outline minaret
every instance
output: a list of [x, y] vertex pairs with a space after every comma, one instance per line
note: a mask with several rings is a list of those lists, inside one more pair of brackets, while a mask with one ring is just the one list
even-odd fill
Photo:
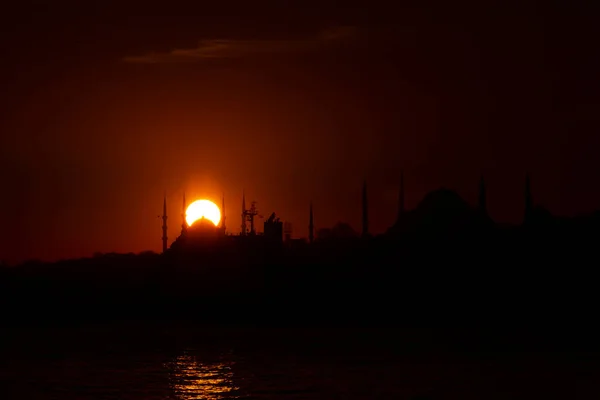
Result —
[[224, 235], [226, 231], [226, 227], [225, 206], [225, 201], [224, 192], [223, 194], [222, 200], [221, 215], [221, 228], [223, 232]]
[[182, 219], [182, 225], [181, 234], [182, 236], [186, 234], [187, 232], [186, 210], [186, 202], [185, 191], [183, 194], [182, 215], [181, 213]]
[[241, 218], [242, 216], [241, 229], [241, 234], [242, 236], [246, 234], [246, 217], [245, 198], [245, 191], [243, 191], [242, 204], [242, 211]]
[[362, 236], [365, 237], [368, 235], [369, 226], [368, 225], [368, 211], [367, 192], [367, 188], [366, 179], [363, 184], [362, 195]]
[[168, 246], [167, 227], [167, 211], [166, 196], [166, 192], [164, 196], [163, 209], [163, 214], [162, 218], [163, 222], [162, 229], [163, 233], [162, 238], [163, 252], [164, 254], [167, 250]]
[[480, 210], [483, 214], [487, 214], [487, 205], [486, 186], [485, 181], [483, 175], [482, 175], [480, 179], [479, 187], [479, 191], [478, 206]]
[[313, 243], [314, 239], [314, 227], [313, 210], [313, 206], [311, 201], [310, 205], [309, 218], [309, 243]]
[[403, 171], [401, 172], [400, 181], [399, 193], [398, 206], [398, 220], [400, 220], [403, 215], [405, 211], [405, 202], [404, 181], [404, 176]]

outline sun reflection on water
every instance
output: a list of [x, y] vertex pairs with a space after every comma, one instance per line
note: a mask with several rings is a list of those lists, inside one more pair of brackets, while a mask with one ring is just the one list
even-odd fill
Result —
[[232, 367], [233, 361], [202, 362], [193, 355], [186, 352], [165, 365], [168, 370], [170, 387], [176, 398], [183, 400], [199, 399], [216, 400], [241, 398], [238, 394], [240, 389], [234, 385]]

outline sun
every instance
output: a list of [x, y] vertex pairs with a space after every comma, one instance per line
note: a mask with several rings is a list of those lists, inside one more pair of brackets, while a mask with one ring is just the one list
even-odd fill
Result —
[[203, 199], [204, 200], [198, 200], [192, 203], [187, 207], [186, 212], [186, 223], [190, 226], [197, 221], [204, 218], [212, 222], [217, 227], [221, 218], [221, 214], [220, 210], [216, 204], [211, 201]]

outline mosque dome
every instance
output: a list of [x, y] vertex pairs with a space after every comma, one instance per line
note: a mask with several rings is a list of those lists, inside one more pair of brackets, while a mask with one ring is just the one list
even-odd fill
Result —
[[216, 236], [219, 231], [219, 227], [215, 226], [213, 222], [205, 218], [201, 218], [193, 223], [192, 225], [187, 228], [187, 236], [192, 237], [209, 237]]
[[454, 191], [446, 188], [442, 188], [428, 193], [417, 206], [417, 212], [425, 214], [454, 214], [471, 212], [471, 206]]
[[483, 226], [485, 222], [485, 217], [470, 205], [453, 190], [443, 188], [429, 193], [424, 197], [415, 210], [415, 215], [418, 226], [425, 231], [432, 233], [437, 232], [456, 232], [474, 229], [474, 228]]
[[214, 223], [210, 220], [206, 218], [202, 217], [193, 223], [188, 229], [199, 230], [203, 230], [215, 228], [215, 227]]

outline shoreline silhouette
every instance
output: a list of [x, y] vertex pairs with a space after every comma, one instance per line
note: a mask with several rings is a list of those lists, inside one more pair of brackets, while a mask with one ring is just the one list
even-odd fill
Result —
[[[443, 189], [431, 192], [412, 210], [404, 210], [401, 193], [397, 222], [383, 235], [370, 235], [367, 228], [359, 235], [342, 222], [326, 232], [317, 232], [313, 242], [290, 243], [284, 240], [282, 224], [273, 213], [264, 224], [276, 224], [271, 238], [253, 234], [232, 236], [209, 224], [187, 227], [164, 254], [148, 252], [137, 254], [99, 254], [91, 258], [50, 263], [29, 262], [16, 267], [1, 269], [1, 296], [3, 300], [3, 324], [50, 324], [135, 320], [178, 320], [215, 326], [285, 326], [289, 325], [324, 326], [490, 326], [551, 324], [556, 322], [585, 324], [598, 299], [593, 288], [593, 270], [586, 267], [595, 260], [596, 215], [567, 219], [554, 217], [543, 209], [535, 208], [526, 192], [524, 222], [519, 226], [506, 227], [494, 224], [485, 211], [485, 186], [482, 179], [479, 205], [472, 207], [451, 190]], [[368, 214], [363, 206], [363, 220], [368, 221]]]

